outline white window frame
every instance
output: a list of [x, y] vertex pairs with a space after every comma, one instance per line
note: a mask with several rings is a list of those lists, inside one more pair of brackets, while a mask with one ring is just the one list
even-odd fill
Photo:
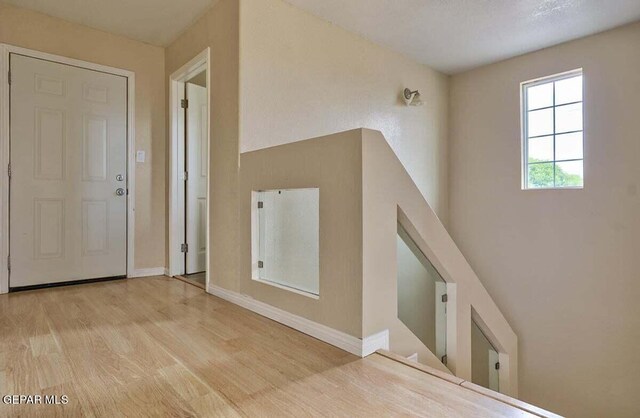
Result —
[[[584, 128], [584, 76], [582, 67], [574, 70], [527, 81], [521, 83], [521, 148], [522, 152], [521, 173], [521, 190], [579, 190], [584, 188], [585, 181], [584, 170], [585, 151]], [[554, 153], [553, 160], [548, 161], [554, 163], [554, 171], [556, 162], [583, 161], [583, 182], [582, 186], [555, 186], [555, 170], [554, 173], [554, 186], [548, 187], [529, 187], [528, 180], [528, 167], [529, 169], [528, 146], [529, 139], [528, 134], [528, 101], [527, 92], [528, 88], [536, 86], [555, 82], [578, 76], [583, 76], [582, 88], [583, 88], [582, 100], [578, 102], [568, 103], [564, 103], [558, 106], [555, 102], [555, 86], [554, 89], [554, 97], [552, 106], [547, 107], [554, 109], [554, 124], [552, 136], [554, 137]], [[583, 116], [582, 130], [577, 132], [582, 132], [582, 142], [583, 154], [581, 159], [563, 160], [555, 160], [555, 143], [557, 134], [555, 130], [555, 108], [575, 103], [581, 103]], [[546, 108], [534, 109], [541, 110]]]

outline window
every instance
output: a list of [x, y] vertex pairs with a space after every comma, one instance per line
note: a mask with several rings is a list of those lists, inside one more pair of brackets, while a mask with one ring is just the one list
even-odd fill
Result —
[[261, 282], [318, 299], [319, 292], [319, 188], [287, 189], [258, 191], [253, 193], [255, 215], [252, 235], [253, 245], [252, 251], [253, 279]]
[[523, 189], [558, 188], [583, 188], [583, 84], [582, 69], [566, 73], [522, 84], [523, 134]]
[[471, 346], [472, 362], [471, 366], [472, 378], [472, 382], [489, 389], [499, 392], [500, 388], [499, 383], [499, 353], [474, 319], [472, 317], [471, 336]]
[[398, 221], [397, 228], [397, 299], [398, 317], [409, 329], [432, 353], [436, 354], [441, 361], [446, 364], [446, 338], [447, 328], [445, 296], [447, 292], [446, 283], [438, 272], [401, 224]]

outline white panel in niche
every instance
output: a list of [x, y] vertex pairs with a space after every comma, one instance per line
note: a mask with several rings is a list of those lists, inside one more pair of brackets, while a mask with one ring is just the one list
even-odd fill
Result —
[[200, 156], [201, 160], [200, 165], [201, 177], [207, 177], [207, 173], [208, 163], [207, 158], [208, 154], [207, 150], [208, 144], [208, 129], [207, 125], [208, 115], [208, 106], [206, 105], [202, 105], [200, 110], [201, 114], [200, 120], [201, 122], [201, 127], [200, 131], [201, 141]]
[[84, 255], [98, 255], [108, 253], [108, 235], [109, 231], [108, 218], [108, 202], [105, 200], [84, 200], [82, 203], [82, 211], [83, 215], [82, 224], [82, 250]]
[[88, 101], [98, 103], [108, 103], [108, 87], [93, 85], [85, 83], [83, 86], [83, 98]]
[[84, 114], [83, 141], [83, 180], [88, 181], [106, 181], [107, 177], [108, 160], [108, 152], [107, 119], [101, 116], [90, 115]]
[[60, 96], [65, 96], [65, 81], [53, 78], [52, 77], [39, 74], [35, 74], [34, 79], [34, 89], [36, 93], [53, 95]]
[[198, 198], [198, 243], [199, 251], [206, 251], [206, 209], [207, 205], [206, 202], [206, 198]]
[[61, 180], [64, 178], [65, 160], [65, 116], [64, 111], [56, 109], [35, 108], [35, 133], [34, 156], [34, 178], [42, 180]]
[[40, 199], [36, 198], [34, 201], [34, 258], [39, 259], [61, 258], [64, 254], [64, 199]]

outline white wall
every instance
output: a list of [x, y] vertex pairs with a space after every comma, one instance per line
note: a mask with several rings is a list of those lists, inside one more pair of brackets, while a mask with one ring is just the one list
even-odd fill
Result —
[[[450, 232], [517, 334], [520, 342], [520, 395], [524, 400], [562, 414], [585, 417], [619, 416], [640, 416], [640, 402], [637, 395], [640, 364], [637, 353], [640, 340], [640, 272], [637, 261], [640, 244], [640, 38], [640, 23], [625, 27], [484, 67], [452, 77], [451, 93], [450, 204]], [[521, 148], [520, 143], [519, 84], [523, 81], [581, 67], [584, 69], [585, 113], [585, 190], [520, 191]]]
[[[243, 152], [361, 127], [376, 129], [383, 133], [421, 191], [440, 217], [447, 217], [447, 138], [448, 77], [401, 55], [376, 45], [278, 0], [242, 0], [241, 5], [240, 54], [241, 133], [240, 148]], [[401, 92], [406, 87], [419, 89], [425, 102], [424, 107], [406, 107], [401, 99]]]

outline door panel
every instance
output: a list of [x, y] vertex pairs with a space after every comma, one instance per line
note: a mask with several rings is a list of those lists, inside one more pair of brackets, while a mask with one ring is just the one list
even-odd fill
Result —
[[206, 243], [207, 177], [208, 167], [207, 163], [208, 131], [207, 120], [208, 122], [207, 89], [191, 83], [187, 83], [187, 97], [189, 101], [187, 112], [187, 165], [188, 177], [186, 191], [186, 241], [188, 245], [188, 250], [186, 258], [186, 273], [190, 274], [205, 271], [206, 267]]
[[[12, 81], [10, 93], [11, 129], [10, 159], [12, 170], [10, 185], [10, 253], [11, 261], [10, 284], [11, 288], [51, 283], [126, 275], [126, 224], [127, 208], [126, 195], [116, 196], [116, 188], [126, 189], [127, 119], [127, 80], [123, 77], [18, 55], [10, 54]], [[122, 181], [115, 179], [119, 173], [124, 177]]]

